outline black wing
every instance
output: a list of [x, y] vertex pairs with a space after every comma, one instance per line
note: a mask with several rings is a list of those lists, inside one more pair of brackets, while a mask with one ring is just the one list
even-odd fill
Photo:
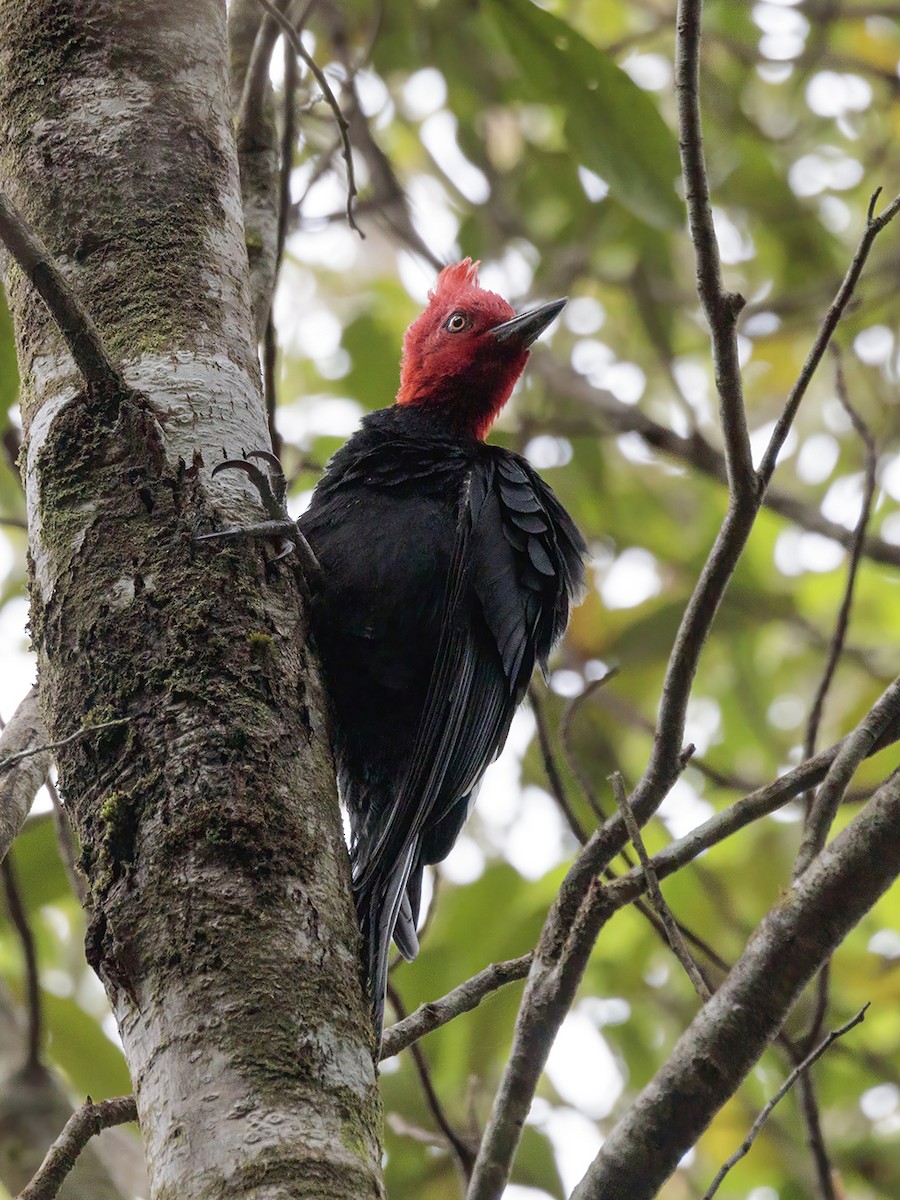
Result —
[[506, 740], [510, 723], [538, 660], [544, 668], [552, 646], [565, 629], [571, 603], [581, 597], [585, 543], [551, 491], [523, 459], [494, 447], [485, 447], [467, 474], [460, 505], [454, 549], [446, 588], [440, 640], [409, 769], [377, 835], [354, 848], [354, 892], [370, 955], [369, 970], [377, 1018], [383, 1005], [389, 943], [404, 906], [398, 940], [406, 953], [414, 953], [419, 880], [424, 863], [438, 861], [448, 853], [467, 815], [468, 798]]

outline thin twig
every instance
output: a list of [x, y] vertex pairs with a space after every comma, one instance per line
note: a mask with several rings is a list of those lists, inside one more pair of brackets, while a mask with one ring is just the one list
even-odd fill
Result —
[[864, 719], [844, 741], [817, 793], [805, 825], [803, 837], [795, 862], [793, 874], [795, 879], [801, 875], [824, 846], [832, 822], [852, 777], [859, 766], [870, 753], [882, 735], [896, 719], [900, 710], [900, 679], [888, 687]]
[[23, 948], [28, 1002], [28, 1034], [27, 1065], [35, 1069], [40, 1065], [43, 1027], [42, 1006], [36, 948], [32, 931], [21, 898], [12, 862], [12, 856], [8, 854], [0, 865], [7, 908], [11, 922], [16, 930]]
[[140, 713], [125, 717], [113, 719], [82, 727], [61, 740], [26, 749], [10, 755], [0, 760], [0, 771], [6, 769], [24, 759], [43, 753], [57, 750], [73, 742], [96, 732], [129, 724], [145, 714]]
[[78, 868], [78, 857], [75, 836], [69, 816], [63, 805], [57, 789], [49, 776], [44, 782], [53, 806], [58, 848], [60, 856], [75, 894], [81, 905], [85, 907], [88, 893], [85, 878]]
[[[625, 404], [549, 353], [534, 353], [530, 369], [533, 374], [537, 373], [554, 393], [578, 404], [578, 415], [570, 419], [554, 412], [552, 433], [573, 436], [603, 436], [633, 433], [638, 435], [647, 448], [722, 484], [728, 483], [724, 456], [698, 432], [686, 437], [655, 421], [639, 408]], [[849, 549], [852, 541], [852, 531], [824, 516], [819, 508], [775, 487], [769, 487], [763, 499], [764, 507], [807, 530], [818, 533]], [[873, 561], [894, 566], [900, 565], [900, 547], [870, 533], [865, 540], [864, 555]]]
[[[818, 1102], [811, 1073], [805, 1070], [799, 1077], [797, 1086], [800, 1103], [800, 1109], [807, 1131], [807, 1143], [810, 1149], [818, 1181], [819, 1193], [817, 1200], [842, 1200], [843, 1192], [840, 1198], [835, 1191], [833, 1169], [824, 1136]], [[818, 979], [822, 978], [825, 967], [819, 974]]]
[[134, 1096], [124, 1096], [93, 1103], [90, 1099], [72, 1114], [61, 1133], [50, 1148], [42, 1164], [32, 1179], [19, 1195], [18, 1200], [54, 1200], [79, 1156], [92, 1138], [107, 1128], [138, 1120]]
[[126, 388], [123, 377], [108, 357], [97, 328], [42, 242], [28, 227], [23, 217], [8, 198], [0, 192], [0, 237], [18, 265], [42, 298], [72, 353], [76, 365], [87, 385], [110, 393], [123, 392]]
[[860, 513], [853, 534], [845, 588], [822, 677], [809, 715], [804, 746], [804, 757], [809, 758], [813, 755], [824, 704], [846, 639], [856, 580], [876, 485], [877, 453], [874, 437], [863, 419], [849, 400], [840, 352], [832, 345], [835, 362], [836, 386], [837, 395], [864, 446], [865, 456], [863, 492]]
[[574, 749], [571, 739], [572, 725], [583, 704], [593, 695], [618, 675], [619, 667], [612, 667], [600, 678], [590, 681], [581, 693], [569, 700], [564, 709], [561, 727], [561, 741], [565, 758], [570, 770], [577, 781], [586, 800], [600, 822], [606, 820], [606, 814], [597, 794], [581, 764], [580, 758]]
[[563, 815], [570, 830], [581, 846], [586, 842], [588, 834], [572, 807], [556, 761], [542, 701], [533, 683], [528, 690], [528, 694], [535, 720], [545, 773], [552, 793]]
[[871, 197], [866, 224], [853, 259], [821, 326], [820, 330], [774, 429], [757, 473], [760, 488], [764, 491], [774, 472], [779, 454], [787, 437], [800, 404], [850, 300], [877, 236], [900, 211], [900, 196], [896, 197], [879, 216], [874, 216], [874, 209], [881, 191], [880, 187]]
[[711, 1200], [729, 1171], [748, 1153], [760, 1131], [774, 1108], [790, 1090], [801, 1075], [807, 1071], [828, 1049], [837, 1040], [863, 1021], [869, 1005], [868, 1001], [853, 1018], [838, 1029], [833, 1031], [799, 1064], [795, 1067], [782, 1085], [759, 1114], [745, 1140], [735, 1153], [723, 1164], [709, 1188], [704, 1195], [703, 1200]]
[[755, 483], [744, 405], [736, 326], [737, 318], [745, 303], [743, 297], [725, 291], [722, 283], [719, 251], [714, 226], [704, 157], [699, 95], [700, 52], [702, 0], [679, 0], [677, 11], [677, 29], [675, 65], [675, 87], [678, 109], [679, 146], [691, 237], [695, 251], [698, 294], [709, 324], [714, 371], [719, 401], [730, 492], [735, 499], [745, 496], [752, 499]]
[[[417, 1042], [410, 1042], [409, 1047], [420, 1080], [427, 1104], [438, 1127], [446, 1139], [466, 1182], [470, 1179], [475, 1157], [475, 1151], [460, 1135], [449, 1121], [431, 1078], [430, 1069], [421, 1047]], [[389, 982], [388, 991], [393, 1007], [402, 1021], [407, 1015], [401, 998], [395, 986]]]
[[38, 791], [45, 780], [50, 766], [50, 752], [42, 752], [40, 748], [47, 735], [40, 707], [38, 690], [35, 685], [18, 705], [14, 714], [6, 725], [0, 719], [0, 757], [37, 747], [33, 760], [25, 768], [0, 775], [0, 861], [4, 858], [26, 819]]
[[644, 844], [639, 827], [629, 803], [622, 775], [617, 771], [610, 776], [616, 803], [624, 818], [630, 839], [637, 853], [645, 878], [650, 899], [664, 927], [671, 949], [681, 964], [702, 1002], [707, 1002], [711, 993], [684, 941], [678, 925], [662, 894], [659, 882]]
[[477, 1007], [489, 995], [510, 983], [523, 979], [528, 974], [533, 956], [529, 953], [516, 959], [490, 965], [440, 999], [426, 1003], [384, 1031], [380, 1056], [382, 1060], [393, 1056], [414, 1042], [446, 1024], [460, 1015]]
[[[804, 791], [827, 777], [843, 754], [858, 753], [864, 730], [868, 730], [874, 711], [885, 705], [896, 707], [900, 701], [900, 682], [894, 682], [855, 731], [836, 744], [713, 816], [686, 835], [670, 844], [652, 858], [652, 864], [658, 878], [665, 878], [694, 860], [700, 853], [713, 847], [749, 824], [773, 812]], [[635, 867], [606, 888], [607, 897], [617, 907], [643, 894], [646, 883], [641, 869]], [[878, 739], [865, 738], [865, 757], [900, 739], [900, 726], [895, 718]], [[875, 717], [877, 725], [881, 726], [881, 717]]]
[[269, 0], [257, 0], [260, 4], [279, 25], [297, 54], [304, 62], [313, 75], [323, 94], [325, 101], [332, 110], [340, 132], [343, 154], [347, 170], [347, 220], [349, 225], [362, 238], [366, 237], [356, 224], [353, 214], [353, 201], [357, 193], [352, 153], [349, 137], [349, 126], [326, 77], [304, 46], [301, 38], [292, 24]]

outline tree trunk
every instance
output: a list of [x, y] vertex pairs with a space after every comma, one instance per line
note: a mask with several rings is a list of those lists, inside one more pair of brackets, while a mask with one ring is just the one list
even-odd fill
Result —
[[134, 1082], [153, 1198], [380, 1196], [379, 1114], [371, 1026], [359, 979], [356, 928], [320, 687], [306, 640], [300, 589], [290, 568], [265, 569], [268, 552], [255, 545], [196, 548], [191, 540], [198, 523], [259, 517], [253, 493], [232, 473], [208, 479], [216, 460], [268, 444], [248, 292], [247, 261], [229, 103], [223, 0], [0, 0], [0, 183], [46, 243], [90, 313], [134, 392], [107, 397], [85, 390], [58, 330], [17, 267], [5, 270], [19, 353], [32, 582], [32, 631], [39, 658], [42, 702], [53, 739], [112, 717], [131, 716], [130, 725], [86, 735], [59, 753], [60, 780], [83, 846], [92, 907], [87, 951], [107, 987]]

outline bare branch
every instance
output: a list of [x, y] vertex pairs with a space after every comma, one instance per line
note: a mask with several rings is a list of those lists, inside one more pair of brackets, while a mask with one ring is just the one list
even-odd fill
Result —
[[71, 1117], [60, 1135], [52, 1145], [37, 1173], [16, 1200], [54, 1200], [77, 1159], [92, 1138], [108, 1128], [137, 1120], [136, 1104], [133, 1095], [110, 1099], [95, 1103], [88, 1099]]
[[[881, 718], [876, 712], [883, 705], [894, 707], [898, 702], [899, 681], [891, 685], [857, 729], [841, 741], [708, 819], [685, 836], [671, 843], [651, 859], [657, 878], [664, 878], [686, 865], [704, 851], [719, 843], [750, 823], [773, 812], [807, 789], [825, 779], [842, 754], [857, 753], [863, 742], [867, 744], [863, 758], [900, 739], [900, 726], [896, 720], [888, 721], [880, 735], [873, 739], [864, 733], [873, 721], [881, 728]], [[634, 868], [606, 888], [607, 896], [617, 907], [644, 893], [646, 883], [640, 868]]]
[[865, 460], [863, 492], [859, 517], [854, 528], [845, 588], [830, 644], [825, 666], [811, 709], [807, 726], [803, 757], [810, 758], [814, 753], [816, 739], [826, 698], [845, 642], [853, 600], [855, 585], [876, 484], [877, 453], [874, 439], [869, 428], [849, 400], [840, 353], [836, 346], [831, 346], [835, 359], [836, 387], [838, 396], [864, 446]]
[[129, 724], [145, 714], [138, 713], [133, 715], [84, 726], [61, 740], [23, 749], [0, 759], [0, 772], [25, 759], [59, 749], [75, 741], [90, 735], [96, 732]]
[[35, 941], [21, 898], [11, 858], [9, 854], [0, 865], [8, 914], [22, 944], [27, 984], [28, 1010], [28, 1040], [26, 1066], [31, 1069], [36, 1069], [40, 1066], [43, 1022], [41, 996]]
[[123, 377], [108, 357], [98, 330], [42, 242], [28, 227], [23, 217], [8, 198], [0, 192], [0, 237], [20, 268], [40, 295], [63, 336], [78, 368], [88, 387], [111, 393], [122, 392], [126, 387]]
[[525, 978], [531, 965], [533, 955], [529, 953], [516, 959], [490, 965], [440, 999], [426, 1003], [385, 1031], [382, 1039], [381, 1060], [394, 1056], [414, 1042], [444, 1025], [458, 1016], [475, 1008], [489, 995], [510, 983]]
[[554, 754], [542, 701], [534, 684], [527, 690], [535, 718], [539, 742], [544, 768], [551, 791], [563, 815], [570, 830], [581, 846], [587, 841], [588, 834], [571, 805]]
[[863, 1021], [870, 1003], [866, 1003], [854, 1017], [836, 1030], [831, 1031], [819, 1045], [799, 1064], [795, 1067], [775, 1094], [767, 1103], [753, 1124], [745, 1140], [734, 1154], [723, 1164], [709, 1188], [704, 1195], [703, 1200], [711, 1200], [727, 1174], [749, 1151], [772, 1111], [790, 1090], [801, 1076], [828, 1050], [833, 1043]]
[[621, 772], [616, 772], [610, 777], [617, 805], [623, 816], [630, 839], [638, 855], [652, 904], [662, 923], [672, 950], [684, 969], [701, 1001], [705, 1003], [712, 994], [687, 947], [678, 925], [662, 894], [659, 882], [644, 844], [639, 827], [630, 806]]
[[888, 687], [866, 717], [844, 741], [816, 796], [805, 826], [803, 838], [794, 864], [794, 878], [799, 877], [823, 847], [836, 812], [853, 775], [900, 712], [900, 678]]
[[779, 453], [789, 432], [799, 406], [851, 298], [878, 233], [890, 223], [900, 210], [900, 196], [896, 197], [878, 217], [874, 216], [874, 208], [880, 193], [880, 187], [871, 197], [865, 228], [850, 266], [821, 326], [820, 330], [775, 427], [761, 462], [757, 475], [761, 491], [765, 490], [774, 472]]
[[[596, 1200], [616, 1194], [635, 1200], [651, 1200], [689, 1148], [744, 1079], [775, 1034], [810, 979], [900, 873], [900, 773], [895, 773], [883, 784], [863, 810], [810, 865], [766, 916], [726, 980], [679, 1040], [668, 1061], [637, 1098], [609, 1136], [571, 1200]], [[703, 1063], [703, 1088], [696, 1087], [697, 1063]]]
[[[442, 1134], [466, 1182], [470, 1179], [475, 1157], [474, 1150], [460, 1135], [453, 1126], [446, 1114], [431, 1078], [430, 1069], [421, 1047], [416, 1040], [408, 1046], [420, 1079], [426, 1102], [434, 1120]], [[401, 1020], [407, 1015], [396, 987], [388, 982], [388, 995]]]
[[275, 6], [270, 0], [257, 0], [267, 13], [278, 23], [296, 53], [304, 62], [315, 78], [326, 102], [331, 109], [340, 132], [343, 155], [347, 171], [347, 205], [346, 212], [348, 224], [362, 238], [366, 237], [356, 224], [353, 214], [353, 201], [357, 193], [352, 153], [349, 137], [349, 126], [326, 77], [304, 46], [301, 38], [292, 24]]
[[677, 12], [675, 83], [678, 111], [679, 145], [690, 231], [696, 257], [697, 289], [710, 329], [715, 378], [718, 393], [730, 492], [734, 498], [746, 497], [752, 500], [756, 486], [745, 414], [740, 364], [738, 356], [736, 322], [745, 302], [741, 296], [726, 292], [722, 284], [719, 254], [710, 201], [703, 147], [699, 97], [700, 45], [702, 0], [679, 0]]
[[78, 869], [78, 856], [75, 836], [68, 813], [64, 807], [55, 784], [49, 776], [44, 782], [52, 803], [59, 852], [75, 896], [84, 908], [87, 898], [87, 888], [85, 876]]
[[[553, 428], [555, 433], [584, 434], [637, 434], [648, 448], [724, 484], [728, 482], [724, 456], [697, 431], [685, 438], [646, 415], [640, 408], [624, 404], [604, 389], [596, 387], [570, 367], [558, 361], [549, 353], [535, 353], [529, 370], [538, 373], [552, 391], [580, 403], [585, 411], [585, 420], [566, 423], [556, 414]], [[765, 507], [804, 529], [820, 534], [850, 549], [854, 533], [845, 527], [827, 519], [816, 506], [807, 504], [783, 491], [770, 486], [762, 500]], [[864, 555], [874, 561], [888, 565], [900, 566], [900, 546], [888, 543], [876, 536], [868, 535], [864, 542]]]
[[28, 766], [14, 772], [0, 773], [0, 861], [4, 858], [27, 816], [37, 792], [45, 780], [50, 764], [50, 752], [43, 744], [47, 736], [40, 708], [38, 690], [35, 685], [21, 702], [0, 736], [0, 761], [8, 756], [12, 759], [23, 753], [31, 756]]

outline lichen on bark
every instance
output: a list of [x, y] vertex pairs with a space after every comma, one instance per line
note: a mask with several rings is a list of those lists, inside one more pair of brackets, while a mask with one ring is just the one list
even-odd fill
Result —
[[92, 905], [88, 951], [110, 995], [134, 1080], [154, 1199], [217, 1196], [379, 1197], [379, 1114], [370, 1023], [359, 977], [356, 929], [321, 692], [293, 571], [268, 568], [260, 546], [198, 547], [194, 532], [229, 511], [253, 518], [250, 493], [233, 482], [210, 481], [209, 468], [221, 455], [266, 444], [225, 70], [225, 5], [212, 0], [168, 0], [152, 7], [109, 0], [0, 0], [0, 179], [72, 281], [133, 390], [101, 400], [83, 388], [61, 339], [20, 274], [6, 270], [22, 374], [32, 570], [32, 625], [50, 734], [57, 739], [112, 715], [132, 718], [126, 726], [88, 733], [59, 753], [60, 780], [84, 848]]

